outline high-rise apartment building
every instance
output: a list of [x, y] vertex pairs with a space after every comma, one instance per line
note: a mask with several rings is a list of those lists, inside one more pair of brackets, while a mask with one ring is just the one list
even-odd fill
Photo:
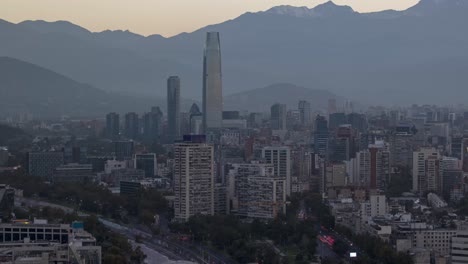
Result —
[[205, 131], [211, 128], [222, 128], [223, 97], [222, 94], [222, 81], [221, 58], [220, 39], [219, 32], [207, 32], [206, 41], [204, 52], [203, 71], [203, 127]]
[[168, 129], [168, 139], [170, 143], [171, 143], [180, 138], [181, 125], [180, 122], [180, 80], [178, 76], [170, 76], [167, 81], [167, 103], [168, 111], [167, 109]]
[[120, 130], [120, 121], [119, 114], [113, 112], [106, 115], [106, 133], [107, 137], [112, 138], [116, 138], [119, 136]]
[[286, 119], [287, 116], [286, 105], [277, 103], [272, 106], [271, 107], [271, 116], [270, 121], [271, 129], [274, 130], [286, 130], [287, 128]]
[[289, 147], [279, 146], [281, 147], [266, 147], [262, 149], [262, 158], [267, 162], [265, 163], [273, 164], [275, 176], [286, 179], [286, 194], [290, 196], [291, 190], [291, 151]]
[[336, 163], [334, 164], [330, 164], [326, 166], [325, 177], [325, 187], [326, 185], [325, 191], [327, 188], [334, 187], [342, 187], [346, 185], [347, 184], [346, 173], [346, 165], [343, 163]]
[[197, 214], [214, 215], [215, 176], [214, 171], [214, 148], [211, 144], [207, 144], [204, 136], [197, 135], [195, 136], [184, 136], [183, 142], [175, 143], [174, 156], [174, 190], [175, 196], [174, 207], [175, 219], [181, 222], [185, 222], [192, 216]]
[[274, 170], [274, 164], [269, 164], [254, 163], [250, 164], [234, 164], [235, 191], [237, 198], [237, 214], [241, 216], [250, 218], [273, 219], [280, 213], [285, 213], [286, 209], [286, 178], [275, 175]]
[[390, 153], [388, 150], [388, 145], [381, 141], [377, 141], [376, 144], [369, 145], [368, 148], [357, 153], [356, 157], [352, 162], [355, 170], [350, 170], [351, 181], [353, 185], [358, 186], [368, 187], [372, 189], [383, 189], [390, 178]]
[[125, 115], [125, 122], [124, 127], [125, 131], [125, 136], [129, 139], [137, 139], [139, 135], [139, 118], [138, 114], [133, 112], [130, 112]]
[[418, 191], [421, 195], [427, 191], [440, 191], [441, 184], [440, 165], [440, 156], [437, 150], [430, 148], [421, 148], [420, 150], [413, 153], [413, 169], [412, 173], [413, 183], [413, 191]]

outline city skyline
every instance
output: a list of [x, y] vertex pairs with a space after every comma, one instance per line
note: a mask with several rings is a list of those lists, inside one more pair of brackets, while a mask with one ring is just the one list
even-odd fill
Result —
[[[220, 23], [237, 17], [247, 12], [255, 12], [264, 11], [278, 5], [304, 6], [311, 8], [328, 1], [324, 0], [308, 1], [293, 0], [251, 1], [244, 0], [238, 1], [223, 1], [205, 0], [193, 2], [179, 1], [153, 1], [145, 0], [138, 3], [127, 1], [115, 1], [105, 0], [97, 2], [89, 0], [77, 1], [72, 3], [55, 0], [47, 0], [35, 2], [24, 0], [3, 0], [0, 12], [0, 18], [14, 23], [18, 23], [27, 20], [37, 20], [54, 21], [65, 20], [81, 26], [91, 31], [96, 32], [107, 30], [127, 30], [144, 35], [158, 34], [169, 37], [185, 32], [191, 32], [205, 26]], [[419, 0], [374, 1], [370, 0], [333, 0], [336, 5], [349, 5], [357, 12], [373, 12], [391, 9], [398, 10], [404, 10], [416, 4]], [[212, 9], [220, 10], [217, 12], [208, 12]], [[113, 12], [105, 12], [110, 10]]]

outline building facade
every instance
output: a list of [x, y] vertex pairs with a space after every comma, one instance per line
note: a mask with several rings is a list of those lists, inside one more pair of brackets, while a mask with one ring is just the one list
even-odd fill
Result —
[[168, 131], [168, 139], [170, 143], [171, 143], [180, 138], [181, 127], [180, 120], [180, 78], [177, 76], [170, 76], [167, 81], [167, 103], [168, 111], [167, 109]]
[[184, 142], [175, 144], [174, 153], [175, 157], [174, 174], [174, 189], [175, 197], [174, 206], [175, 220], [181, 222], [185, 222], [192, 216], [197, 214], [210, 215], [214, 214], [215, 177], [214, 170], [214, 149], [212, 145], [206, 143], [204, 137], [200, 136], [190, 138], [184, 135]]
[[220, 37], [218, 32], [208, 32], [206, 36], [206, 41], [203, 60], [203, 128], [204, 130], [212, 128], [222, 128], [223, 97], [222, 94], [222, 82], [221, 59]]

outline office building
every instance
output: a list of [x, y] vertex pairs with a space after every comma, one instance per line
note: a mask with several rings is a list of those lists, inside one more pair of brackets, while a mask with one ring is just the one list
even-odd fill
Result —
[[281, 147], [266, 147], [262, 149], [262, 157], [265, 161], [265, 162], [269, 164], [273, 164], [274, 168], [274, 172], [276, 177], [283, 178], [286, 180], [286, 195], [291, 195], [291, 151], [289, 147], [279, 146]]
[[413, 134], [411, 134], [404, 132], [402, 133], [398, 132], [390, 135], [390, 145], [391, 163], [392, 167], [398, 167], [411, 168], [413, 161], [413, 152], [414, 138]]
[[237, 197], [237, 214], [240, 216], [249, 218], [272, 219], [276, 218], [279, 213], [285, 213], [286, 209], [286, 178], [277, 176], [274, 171], [274, 164], [269, 164], [253, 163], [251, 164], [234, 164], [235, 194]]
[[137, 113], [132, 112], [125, 114], [125, 119], [124, 130], [125, 136], [129, 139], [133, 139], [133, 140], [138, 138], [140, 133], [139, 126], [139, 117]]
[[357, 142], [354, 130], [352, 128], [350, 125], [342, 125], [336, 130], [333, 136], [330, 140], [329, 144], [329, 150], [330, 154], [328, 159], [333, 162], [339, 162], [348, 161], [352, 158], [354, 158], [357, 150]]
[[128, 160], [132, 158], [134, 153], [134, 142], [132, 141], [115, 141], [113, 142], [112, 143], [112, 147], [113, 153], [115, 156], [117, 160]]
[[159, 142], [160, 138], [160, 134], [162, 119], [162, 113], [159, 111], [150, 111], [152, 112], [145, 113], [143, 116], [143, 137], [144, 141], [150, 143], [155, 142]]
[[30, 152], [28, 156], [29, 175], [33, 176], [44, 177], [51, 177], [55, 169], [59, 166], [64, 164], [64, 156], [63, 152]]
[[157, 176], [157, 159], [156, 154], [152, 153], [149, 153], [145, 154], [135, 154], [134, 157], [134, 168], [145, 171], [145, 177], [149, 177], [148, 178]]
[[330, 114], [329, 119], [329, 127], [330, 131], [332, 131], [343, 125], [347, 124], [347, 121], [346, 114], [342, 112], [338, 113], [336, 113]]
[[286, 124], [287, 126], [286, 120], [287, 122], [287, 116], [286, 105], [277, 103], [272, 106], [271, 105], [271, 110], [270, 125], [272, 130], [286, 130], [287, 128]]
[[57, 183], [83, 183], [93, 181], [95, 177], [95, 175], [92, 170], [92, 164], [77, 164], [69, 163], [71, 164], [61, 165], [56, 168], [51, 178], [52, 182]]
[[87, 148], [85, 147], [72, 146], [68, 146], [64, 148], [64, 160], [65, 164], [72, 163], [76, 163], [83, 164], [87, 162]]
[[167, 81], [167, 105], [168, 109], [167, 113], [168, 127], [168, 138], [170, 143], [172, 143], [180, 138], [181, 127], [180, 116], [180, 80], [178, 76], [170, 76]]
[[366, 132], [366, 131], [368, 127], [366, 115], [357, 113], [351, 113], [347, 115], [347, 123], [351, 125], [354, 129], [362, 133]]
[[442, 157], [441, 163], [442, 191], [441, 195], [447, 200], [451, 200], [450, 197], [450, 193], [456, 189], [461, 189], [463, 185], [463, 178], [462, 163], [459, 159], [455, 158], [447, 157]]
[[215, 128], [221, 128], [222, 126], [223, 99], [222, 88], [221, 52], [219, 32], [208, 32], [206, 36], [206, 41], [203, 60], [203, 127], [205, 134], [207, 129]]
[[129, 197], [139, 197], [139, 196], [141, 193], [143, 188], [141, 183], [137, 180], [120, 180], [119, 184], [120, 194], [121, 195]]
[[202, 134], [203, 130], [203, 116], [197, 104], [195, 103], [194, 102], [190, 109], [189, 116], [190, 114], [190, 134], [197, 135]]
[[328, 129], [328, 124], [326, 119], [322, 116], [317, 116], [315, 122], [314, 143], [315, 153], [319, 154], [322, 157], [327, 158], [328, 156], [328, 143], [329, 138]]
[[468, 231], [463, 231], [459, 230], [461, 231], [457, 231], [455, 235], [451, 237], [451, 253], [450, 251], [451, 259], [451, 263], [454, 264], [464, 264], [468, 263]]
[[421, 248], [428, 249], [432, 250], [435, 256], [445, 256], [449, 255], [451, 251], [452, 237], [456, 235], [459, 231], [455, 230], [441, 229], [437, 229], [433, 230], [420, 230], [413, 233], [411, 237], [412, 243], [413, 248]]
[[304, 100], [300, 100], [299, 103], [298, 107], [300, 114], [300, 121], [302, 126], [310, 125], [312, 121], [311, 110], [311, 106], [310, 102]]
[[106, 115], [106, 134], [108, 138], [118, 138], [120, 133], [120, 121], [119, 114], [113, 112]]
[[17, 222], [12, 224], [6, 223], [0, 225], [0, 243], [2, 250], [2, 263], [33, 264], [31, 263], [58, 264], [72, 263], [81, 264], [102, 264], [102, 256], [101, 247], [96, 245], [96, 238], [84, 230], [82, 222], [74, 222], [70, 225], [66, 224], [48, 224], [46, 220], [35, 219], [32, 223], [28, 221]]
[[214, 208], [215, 204], [214, 200], [215, 190], [214, 146], [206, 143], [205, 136], [196, 135], [184, 136], [183, 142], [175, 143], [174, 154], [174, 192], [175, 196], [174, 207], [175, 220], [181, 222], [185, 222], [192, 216], [197, 214], [210, 215], [214, 215]]

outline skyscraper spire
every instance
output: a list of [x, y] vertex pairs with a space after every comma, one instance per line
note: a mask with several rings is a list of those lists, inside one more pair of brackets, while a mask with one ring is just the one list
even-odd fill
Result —
[[208, 32], [207, 35], [204, 53], [203, 72], [203, 129], [205, 130], [212, 128], [222, 128], [222, 123], [223, 100], [222, 93], [222, 84], [221, 61], [221, 54], [219, 32]]

